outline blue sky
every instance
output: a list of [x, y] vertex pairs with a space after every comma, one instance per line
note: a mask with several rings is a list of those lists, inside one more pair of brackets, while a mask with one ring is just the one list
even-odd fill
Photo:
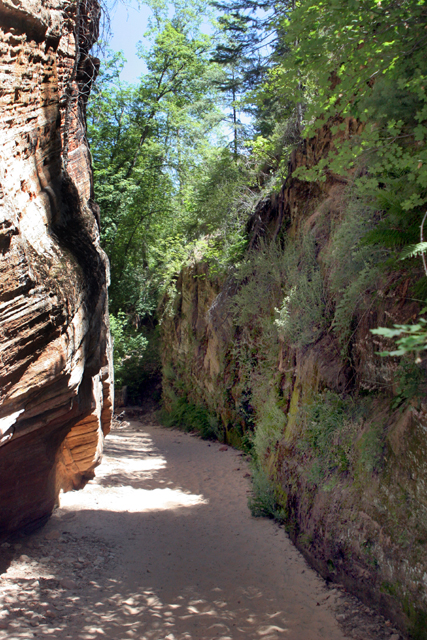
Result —
[[110, 11], [110, 15], [112, 36], [109, 41], [109, 47], [115, 51], [123, 51], [125, 57], [127, 62], [121, 74], [121, 79], [128, 82], [136, 82], [139, 77], [144, 71], [144, 64], [142, 60], [137, 57], [137, 43], [144, 40], [143, 35], [147, 29], [147, 23], [150, 11], [147, 7], [143, 6], [138, 10], [136, 2], [130, 2], [125, 4], [118, 1]]
[[[143, 34], [147, 31], [148, 25], [148, 21], [151, 11], [148, 7], [142, 4], [143, 0], [140, 0], [141, 5], [138, 9], [138, 0], [107, 0], [107, 5], [110, 16], [111, 26], [111, 34], [108, 43], [110, 48], [115, 51], [123, 51], [125, 57], [127, 62], [121, 74], [121, 79], [131, 83], [135, 83], [144, 71], [145, 67], [144, 63], [137, 55], [137, 44], [141, 41], [148, 47], [150, 43], [144, 39]], [[212, 33], [212, 28], [211, 24], [207, 22], [202, 22], [202, 31], [206, 33]], [[172, 9], [169, 10], [173, 13]]]

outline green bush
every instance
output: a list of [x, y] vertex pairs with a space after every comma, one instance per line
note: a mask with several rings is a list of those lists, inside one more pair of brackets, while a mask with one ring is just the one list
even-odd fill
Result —
[[283, 253], [284, 278], [285, 292], [280, 308], [275, 309], [277, 316], [275, 322], [278, 332], [282, 339], [289, 342], [295, 346], [306, 346], [316, 341], [328, 323], [326, 311], [326, 296], [323, 280], [316, 257], [316, 241], [310, 233], [297, 240], [290, 240]]
[[353, 469], [355, 461], [355, 441], [362, 427], [362, 415], [364, 408], [362, 404], [349, 397], [345, 398], [331, 391], [327, 391], [318, 395], [313, 404], [300, 411], [300, 418], [304, 426], [299, 446], [300, 450], [306, 453], [311, 461], [308, 477], [313, 484], [322, 485], [334, 474], [346, 474]]
[[276, 445], [283, 436], [286, 424], [286, 417], [284, 413], [278, 405], [275, 391], [271, 391], [264, 403], [260, 397], [256, 403], [257, 411], [257, 416], [253, 439], [254, 453], [256, 458], [261, 464], [268, 452], [274, 449]]
[[269, 517], [281, 522], [285, 521], [286, 517], [286, 510], [277, 503], [276, 492], [273, 484], [265, 471], [260, 466], [255, 466], [252, 475], [252, 494], [248, 500], [248, 506], [251, 512], [254, 517]]
[[329, 273], [329, 287], [335, 302], [335, 309], [332, 325], [333, 330], [345, 353], [351, 336], [355, 314], [368, 308], [371, 303], [371, 299], [366, 300], [367, 292], [376, 291], [375, 285], [378, 280], [383, 263], [391, 252], [381, 245], [373, 246], [365, 242], [366, 237], [378, 224], [379, 216], [371, 202], [368, 206], [367, 199], [356, 198], [353, 194], [349, 193], [343, 208], [343, 217], [338, 223], [332, 233], [329, 251], [326, 256], [326, 263]]
[[160, 414], [160, 421], [167, 427], [177, 427], [187, 432], [196, 431], [204, 439], [221, 439], [222, 435], [218, 419], [207, 411], [203, 406], [194, 404], [188, 401], [186, 397], [176, 398], [169, 413], [163, 410]]
[[130, 320], [126, 313], [119, 311], [117, 315], [110, 314], [110, 326], [113, 343], [113, 352], [115, 383], [118, 388], [137, 378], [137, 372], [140, 367], [143, 356], [148, 344], [148, 340], [142, 333], [138, 333], [135, 328], [131, 325]]
[[256, 323], [263, 317], [273, 317], [275, 301], [280, 300], [286, 276], [285, 256], [278, 242], [269, 243], [261, 240], [257, 248], [247, 253], [245, 258], [233, 273], [233, 282], [237, 289], [235, 294], [230, 301], [230, 311], [233, 315], [236, 326], [241, 326]]

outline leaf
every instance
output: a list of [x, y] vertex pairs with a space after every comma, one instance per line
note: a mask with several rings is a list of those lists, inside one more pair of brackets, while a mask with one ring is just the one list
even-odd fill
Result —
[[421, 242], [416, 244], [410, 245], [404, 248], [399, 257], [399, 260], [402, 260], [416, 256], [426, 252], [427, 250], [427, 242]]
[[382, 327], [378, 328], [369, 330], [372, 331], [370, 332], [376, 335], [380, 335], [389, 338], [400, 336], [402, 333], [402, 329], [390, 329]]

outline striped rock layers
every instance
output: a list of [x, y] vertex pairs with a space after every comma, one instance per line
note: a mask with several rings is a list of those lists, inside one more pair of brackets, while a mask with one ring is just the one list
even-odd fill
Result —
[[95, 0], [0, 0], [0, 536], [18, 528], [42, 522], [52, 511], [60, 490], [80, 488], [91, 476], [101, 457], [103, 439], [110, 427], [112, 407], [111, 349], [107, 308], [108, 263], [99, 243], [99, 216], [93, 197], [90, 155], [86, 139], [85, 108], [90, 87], [97, 70], [97, 62], [88, 53], [98, 33], [99, 6]]

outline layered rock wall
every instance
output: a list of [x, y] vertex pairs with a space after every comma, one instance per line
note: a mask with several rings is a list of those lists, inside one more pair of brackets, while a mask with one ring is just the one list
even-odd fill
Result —
[[85, 111], [87, 97], [97, 70], [97, 62], [88, 53], [98, 34], [99, 6], [95, 0], [64, 1], [60, 0], [0, 0], [0, 418], [0, 535], [20, 527], [43, 521], [52, 511], [60, 491], [81, 487], [91, 476], [101, 457], [103, 439], [110, 427], [112, 404], [111, 354], [107, 306], [108, 263], [99, 243], [99, 214], [93, 199], [90, 153], [86, 139]]

